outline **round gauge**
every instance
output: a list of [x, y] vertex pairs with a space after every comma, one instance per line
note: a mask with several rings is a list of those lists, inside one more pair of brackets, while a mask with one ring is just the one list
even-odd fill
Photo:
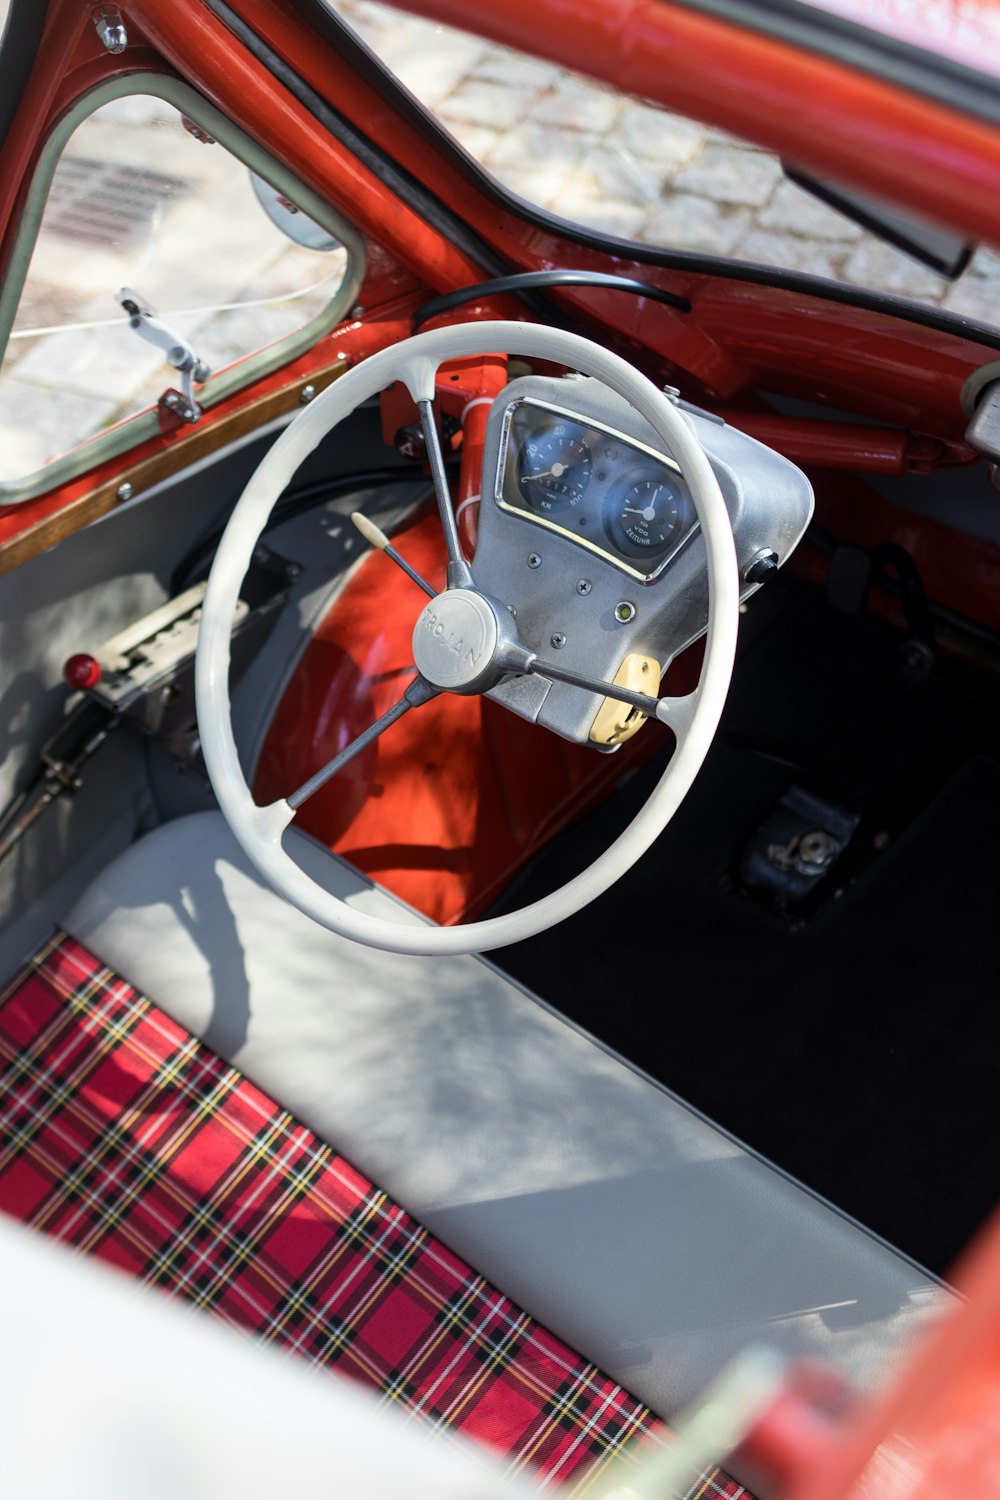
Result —
[[616, 548], [625, 555], [632, 557], [661, 553], [668, 548], [680, 527], [683, 502], [680, 487], [662, 474], [656, 477], [640, 479], [618, 494], [607, 510], [608, 533]]
[[591, 475], [591, 454], [581, 429], [571, 422], [555, 422], [526, 436], [521, 445], [518, 456], [518, 478], [522, 496], [528, 508], [542, 514], [560, 512], [578, 504], [586, 491]]

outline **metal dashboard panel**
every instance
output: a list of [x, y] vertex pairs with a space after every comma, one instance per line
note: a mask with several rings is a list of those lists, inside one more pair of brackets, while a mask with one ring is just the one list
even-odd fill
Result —
[[[638, 653], [655, 658], [664, 672], [674, 656], [703, 633], [709, 618], [704, 543], [697, 526], [688, 527], [663, 562], [646, 578], [588, 542], [575, 538], [565, 526], [511, 505], [507, 447], [512, 403], [530, 401], [658, 455], [677, 471], [676, 461], [650, 427], [628, 403], [595, 380], [578, 376], [558, 378], [530, 376], [511, 382], [495, 401], [487, 426], [475, 572], [477, 586], [514, 609], [522, 641], [545, 659], [557, 653], [560, 665], [611, 681], [626, 655]], [[760, 551], [773, 550], [782, 564], [801, 537], [813, 510], [812, 487], [799, 469], [778, 454], [708, 414], [685, 408], [683, 413], [710, 460], [731, 519], [741, 577]], [[592, 693], [537, 677], [499, 684], [490, 694], [516, 712], [580, 743], [586, 740], [598, 706]], [[745, 600], [759, 585], [746, 582], [740, 592]]]

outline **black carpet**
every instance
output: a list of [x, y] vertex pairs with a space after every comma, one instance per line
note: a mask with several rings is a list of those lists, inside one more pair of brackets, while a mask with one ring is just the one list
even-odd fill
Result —
[[[557, 930], [493, 955], [500, 965], [728, 1129], [932, 1270], [944, 1271], [1000, 1198], [1000, 956], [1000, 762], [990, 687], [947, 664], [923, 673], [900, 665], [900, 634], [870, 620], [838, 616], [819, 593], [782, 580], [747, 616], [723, 731], [678, 816], [645, 858], [603, 898]], [[856, 868], [834, 883], [827, 903], [804, 920], [769, 910], [743, 891], [736, 872], [745, 845], [791, 781], [845, 802], [863, 814]], [[663, 761], [639, 774], [615, 802], [558, 839], [505, 897], [507, 907], [522, 905], [592, 860], [643, 800]]]

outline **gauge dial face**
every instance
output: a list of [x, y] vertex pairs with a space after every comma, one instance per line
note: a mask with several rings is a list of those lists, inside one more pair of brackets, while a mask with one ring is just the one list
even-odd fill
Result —
[[608, 531], [617, 548], [627, 556], [638, 557], [662, 552], [670, 545], [681, 524], [682, 501], [677, 486], [664, 476], [639, 480], [617, 495], [608, 510]]
[[653, 583], [663, 573], [685, 538], [697, 529], [697, 517], [684, 475], [670, 457], [613, 429], [534, 399], [513, 399], [504, 413], [503, 439], [493, 486], [497, 506], [551, 531], [645, 583]]
[[524, 439], [519, 450], [517, 464], [518, 481], [523, 498], [529, 508], [545, 515], [563, 512], [578, 504], [586, 492], [591, 476], [591, 453], [581, 428], [571, 421], [556, 421], [547, 424]]

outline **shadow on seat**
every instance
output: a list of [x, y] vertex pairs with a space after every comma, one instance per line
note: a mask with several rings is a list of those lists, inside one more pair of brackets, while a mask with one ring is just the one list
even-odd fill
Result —
[[[526, 1310], [664, 1416], [689, 1401], [737, 1350], [752, 1342], [830, 1360], [863, 1392], [881, 1386], [914, 1331], [951, 1297], [937, 1282], [477, 958], [424, 959], [360, 949], [317, 926], [262, 885], [217, 812], [183, 818], [153, 831], [119, 858], [66, 918], [66, 929], [352, 1162]], [[290, 832], [288, 847], [309, 873], [352, 904], [408, 922], [423, 920], [309, 841]]]

